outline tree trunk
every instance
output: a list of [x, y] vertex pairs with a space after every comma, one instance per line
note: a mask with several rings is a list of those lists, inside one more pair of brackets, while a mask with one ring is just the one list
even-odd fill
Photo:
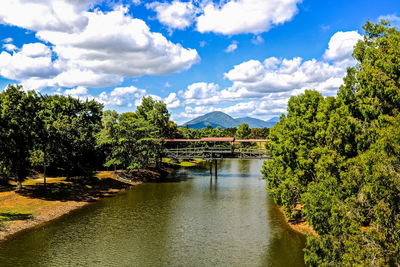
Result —
[[46, 187], [46, 180], [47, 176], [46, 178], [47, 162], [47, 150], [45, 145], [44, 154], [44, 160], [43, 171], [44, 187]]
[[22, 183], [18, 178], [17, 183], [17, 191], [22, 189]]
[[17, 191], [22, 189], [22, 182], [26, 179], [26, 175], [27, 176], [25, 171], [22, 171], [21, 169], [17, 171], [17, 180], [16, 178], [17, 186]]

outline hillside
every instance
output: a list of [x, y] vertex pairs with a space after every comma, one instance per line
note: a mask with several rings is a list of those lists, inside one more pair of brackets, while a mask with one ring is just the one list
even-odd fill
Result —
[[244, 123], [248, 123], [251, 128], [269, 128], [275, 125], [279, 118], [275, 117], [267, 121], [262, 120], [250, 117], [244, 117], [235, 119], [230, 116], [229, 115], [219, 111], [215, 111], [196, 118], [190, 121], [183, 124], [182, 127], [188, 127], [194, 129], [201, 129], [210, 126], [214, 128], [218, 126], [222, 128], [232, 128]]

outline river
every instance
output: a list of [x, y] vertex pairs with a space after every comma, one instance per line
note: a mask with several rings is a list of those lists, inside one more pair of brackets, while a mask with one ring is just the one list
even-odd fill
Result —
[[284, 221], [279, 211], [265, 190], [265, 181], [260, 179], [261, 160], [225, 160], [218, 163], [218, 180], [211, 182], [206, 164], [194, 167], [182, 168], [171, 174], [166, 183], [149, 183], [134, 187], [111, 198], [103, 199], [48, 224], [24, 232], [0, 244], [0, 266], [145, 266], [304, 266], [302, 250], [306, 239], [290, 229]]

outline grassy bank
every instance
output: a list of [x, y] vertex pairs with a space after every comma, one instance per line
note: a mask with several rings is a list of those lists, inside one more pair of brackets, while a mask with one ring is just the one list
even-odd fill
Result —
[[195, 159], [188, 161], [190, 160], [185, 161], [177, 160], [173, 160], [169, 158], [163, 158], [162, 162], [173, 166], [190, 167], [194, 166], [200, 163], [204, 162], [204, 160], [202, 159]]

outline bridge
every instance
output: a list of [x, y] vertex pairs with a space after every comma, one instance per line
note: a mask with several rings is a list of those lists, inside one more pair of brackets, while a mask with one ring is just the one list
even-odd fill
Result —
[[[269, 159], [270, 157], [267, 150], [261, 146], [264, 143], [272, 141], [268, 139], [236, 139], [233, 137], [211, 137], [213, 138], [190, 139], [163, 139], [162, 141], [166, 143], [169, 148], [165, 148], [163, 151], [163, 157], [179, 160], [178, 159], [186, 160], [191, 159], [201, 159], [210, 161], [210, 174], [212, 178], [212, 166], [215, 162], [215, 176], [217, 179], [217, 160], [228, 159]], [[258, 144], [258, 148], [250, 148], [234, 145], [237, 144], [243, 144], [245, 143], [254, 143]], [[197, 146], [191, 147], [194, 144], [198, 144]]]

